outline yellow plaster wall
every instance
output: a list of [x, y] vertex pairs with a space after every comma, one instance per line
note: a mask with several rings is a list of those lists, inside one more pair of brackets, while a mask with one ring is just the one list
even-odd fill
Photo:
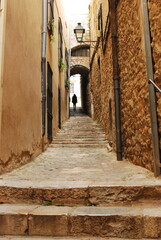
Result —
[[1, 128], [2, 112], [2, 98], [3, 90], [2, 92], [3, 84], [3, 74], [4, 58], [4, 50], [5, 34], [5, 30], [4, 32], [6, 21], [6, 8], [7, 0], [1, 0], [0, 5], [0, 142], [1, 140]]
[[41, 13], [42, 15], [41, 6], [41, 0], [34, 1], [32, 0], [8, 0], [7, 9], [6, 27], [5, 52], [4, 64], [3, 85], [2, 119], [2, 139], [0, 149], [0, 172], [8, 170], [14, 167], [14, 168], [27, 161], [34, 155], [41, 151], [41, 74]]
[[51, 41], [49, 33], [47, 35], [47, 62], [49, 62], [51, 68], [53, 73], [53, 135], [55, 135], [58, 130], [58, 117], [59, 119], [58, 112], [58, 88], [60, 88], [61, 92], [61, 120], [62, 124], [68, 117], [68, 107], [67, 103], [68, 99], [68, 93], [65, 87], [66, 72], [65, 68], [62, 73], [59, 69], [58, 48], [58, 34], [59, 36], [58, 29], [59, 17], [61, 18], [63, 29], [63, 63], [65, 63], [65, 48], [69, 49], [68, 48], [68, 30], [67, 21], [65, 18], [64, 13], [64, 9], [61, 1], [55, 0], [54, 3], [54, 39], [55, 40]]

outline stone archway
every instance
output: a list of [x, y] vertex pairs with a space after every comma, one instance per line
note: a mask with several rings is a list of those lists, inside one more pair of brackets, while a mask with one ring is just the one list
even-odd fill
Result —
[[77, 74], [80, 74], [81, 76], [81, 94], [82, 104], [82, 108], [85, 113], [89, 115], [91, 114], [91, 102], [90, 98], [89, 81], [89, 69], [86, 67], [82, 65], [76, 64], [78, 65], [73, 65], [70, 70], [70, 76]]

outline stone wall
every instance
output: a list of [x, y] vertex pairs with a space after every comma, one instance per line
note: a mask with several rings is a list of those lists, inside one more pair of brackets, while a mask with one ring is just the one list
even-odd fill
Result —
[[[161, 90], [161, 1], [159, 0], [154, 0], [156, 1], [150, 0], [149, 1], [149, 8], [150, 22], [152, 41], [153, 58], [154, 64], [154, 78], [155, 82], [160, 88]], [[159, 132], [161, 137], [161, 94], [159, 93], [157, 93], [158, 113]], [[160, 150], [161, 148], [161, 139], [160, 141]]]
[[120, 73], [121, 89], [121, 110], [122, 132], [122, 139], [124, 158], [130, 160], [135, 164], [140, 165], [147, 168], [151, 170], [153, 169], [152, 162], [152, 155], [151, 132], [150, 117], [149, 112], [148, 85], [146, 77], [145, 54], [144, 56], [143, 40], [141, 26], [141, 17], [140, 2], [139, 0], [123, 1], [120, 0], [119, 2], [117, 14], [118, 18], [117, 20], [118, 24], [118, 36], [119, 58]]
[[[113, 143], [113, 147], [115, 150], [116, 141], [115, 132], [116, 134], [115, 127], [115, 110], [114, 101], [113, 78], [112, 55], [112, 47], [111, 34], [109, 33], [105, 52], [103, 52], [102, 45], [102, 38], [97, 49], [95, 53], [93, 49], [91, 52], [91, 60], [93, 55], [94, 56], [93, 60], [91, 64], [90, 85], [92, 94], [93, 108], [93, 119], [101, 123], [102, 127], [105, 129], [106, 135], [108, 140]], [[90, 9], [90, 22], [91, 32], [92, 38], [96, 40], [100, 36], [100, 32], [98, 30], [98, 13], [101, 2], [104, 9], [108, 9], [107, 1], [99, 1], [93, 0]], [[103, 25], [106, 25], [107, 15], [103, 11]]]
[[[121, 126], [122, 136], [123, 158], [130, 161], [135, 164], [146, 168], [153, 171], [153, 159], [151, 134], [151, 126], [149, 104], [149, 96], [145, 58], [145, 52], [143, 30], [142, 23], [141, 0], [134, 0], [128, 1], [120, 0], [117, 7], [118, 41], [118, 57], [120, 77], [121, 107]], [[113, 79], [112, 52], [111, 33], [110, 31], [107, 39], [105, 52], [103, 53], [100, 42], [98, 48], [92, 51], [90, 55], [91, 63], [90, 84], [92, 93], [93, 105], [93, 118], [99, 121], [105, 129], [107, 138], [108, 140], [113, 142], [114, 150], [116, 145], [115, 130], [115, 116], [114, 93]], [[161, 42], [160, 37], [161, 27], [161, 4], [159, 0], [149, 0], [149, 4], [150, 22], [152, 38], [152, 46], [155, 75], [155, 81], [161, 89], [161, 84], [160, 80], [161, 76]], [[107, 4], [107, 1], [101, 0], [100, 1], [92, 0], [90, 8], [90, 21], [91, 35], [92, 39], [101, 36], [98, 30], [98, 18], [99, 4], [102, 3], [104, 10], [104, 4]], [[161, 96], [158, 92], [157, 94], [159, 129], [161, 134]], [[103, 23], [105, 23], [104, 18], [106, 17], [103, 12]]]
[[81, 65], [89, 69], [89, 57], [82, 57], [72, 56], [71, 59], [71, 68], [72, 68], [76, 65]]

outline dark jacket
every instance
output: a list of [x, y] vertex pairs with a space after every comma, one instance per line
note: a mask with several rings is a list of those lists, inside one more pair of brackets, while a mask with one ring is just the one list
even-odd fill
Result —
[[77, 103], [77, 96], [74, 94], [72, 98], [72, 103], [75, 104]]

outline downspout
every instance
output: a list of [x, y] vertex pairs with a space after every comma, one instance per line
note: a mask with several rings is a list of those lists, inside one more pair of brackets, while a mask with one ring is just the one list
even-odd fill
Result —
[[114, 89], [115, 107], [115, 112], [116, 136], [116, 143], [117, 159], [118, 161], [122, 160], [122, 150], [121, 131], [121, 117], [120, 98], [120, 78], [119, 73], [118, 54], [118, 49], [117, 30], [117, 18], [116, 14], [117, 2], [116, 0], [112, 0], [110, 1], [111, 17], [111, 25], [112, 43], [112, 48], [113, 66], [113, 71]]
[[45, 135], [46, 127], [45, 128], [46, 122], [46, 44], [47, 26], [47, 16], [48, 0], [42, 0], [42, 37], [41, 42], [42, 40], [41, 53], [41, 76], [42, 94], [42, 136], [44, 136]]
[[158, 130], [157, 111], [156, 98], [154, 85], [152, 83], [150, 80], [150, 78], [153, 82], [154, 80], [153, 63], [152, 58], [151, 44], [150, 29], [149, 18], [148, 5], [147, 0], [141, 0], [142, 6], [143, 23], [144, 35], [145, 52], [146, 60], [147, 78], [149, 89], [149, 93], [150, 113], [151, 122], [152, 136], [152, 141], [153, 155], [154, 175], [156, 176], [160, 175], [160, 169], [161, 165], [160, 160], [160, 156], [159, 137]]

